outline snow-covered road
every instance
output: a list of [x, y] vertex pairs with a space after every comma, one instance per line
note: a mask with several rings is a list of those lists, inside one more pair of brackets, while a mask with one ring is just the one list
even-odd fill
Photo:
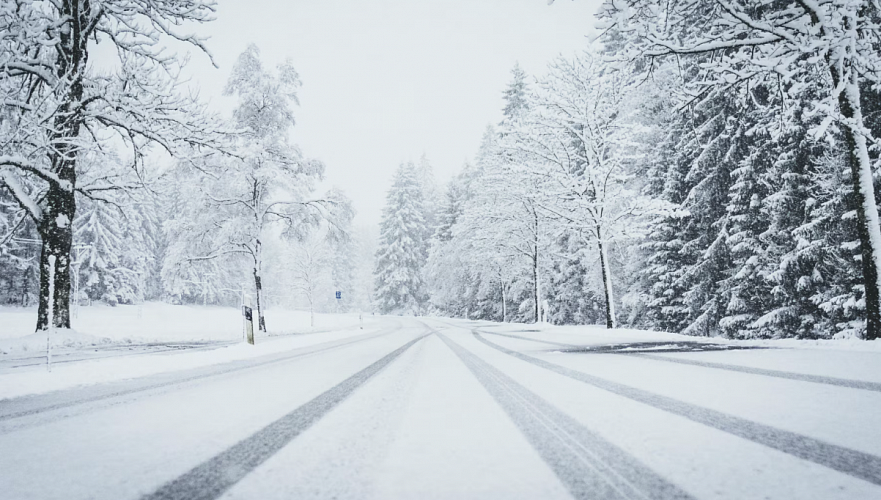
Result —
[[246, 359], [0, 401], [0, 499], [416, 498], [633, 498], [828, 499], [881, 498], [881, 353], [801, 349], [734, 349], [709, 342], [659, 341], [622, 332], [577, 335], [455, 320], [391, 318], [377, 320], [380, 327]]

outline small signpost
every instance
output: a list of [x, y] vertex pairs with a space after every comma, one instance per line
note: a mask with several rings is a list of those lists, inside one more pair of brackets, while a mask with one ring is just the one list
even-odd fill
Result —
[[335, 294], [336, 299], [341, 299], [341, 291], [336, 291]]
[[253, 323], [252, 308], [245, 305], [243, 305], [243, 313], [245, 321], [245, 331], [247, 342], [252, 345], [256, 344], [255, 343], [254, 338]]

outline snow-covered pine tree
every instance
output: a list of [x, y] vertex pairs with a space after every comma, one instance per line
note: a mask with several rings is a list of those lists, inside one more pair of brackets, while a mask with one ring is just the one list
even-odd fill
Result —
[[522, 70], [518, 61], [510, 72], [512, 78], [507, 87], [503, 92], [503, 96], [505, 101], [505, 105], [503, 109], [503, 113], [506, 121], [512, 121], [521, 111], [527, 107], [527, 97], [528, 85], [526, 81], [527, 77], [526, 73]]
[[79, 273], [79, 286], [81, 295], [93, 301], [101, 300], [116, 306], [123, 286], [120, 282], [121, 256], [128, 244], [122, 240], [125, 230], [121, 223], [121, 217], [116, 207], [98, 202], [89, 202], [81, 205], [80, 215], [75, 222], [74, 233], [75, 256]]
[[727, 297], [728, 301], [723, 317], [718, 321], [722, 334], [730, 338], [758, 336], [765, 336], [754, 322], [774, 306], [771, 302], [773, 284], [769, 278], [769, 268], [773, 265], [765, 237], [770, 224], [767, 201], [776, 182], [768, 176], [773, 169], [776, 148], [762, 127], [754, 127], [741, 139], [750, 145], [745, 156], [731, 173], [732, 179], [727, 210], [727, 219], [729, 223], [727, 244], [729, 249], [732, 269], [730, 277], [723, 281], [717, 294]]
[[657, 64], [672, 60], [682, 69], [688, 99], [699, 102], [716, 93], [765, 82], [788, 101], [801, 98], [811, 103], [810, 114], [821, 121], [810, 131], [814, 136], [835, 140], [840, 138], [849, 168], [861, 257], [865, 311], [865, 339], [881, 338], [881, 232], [874, 180], [872, 155], [881, 139], [873, 133], [872, 122], [864, 111], [866, 88], [878, 86], [881, 79], [876, 69], [881, 63], [881, 17], [877, 3], [856, 1], [822, 3], [802, 1], [757, 3], [748, 0], [675, 2], [656, 0], [636, 0], [623, 4], [607, 0], [599, 15], [609, 28], [610, 39], [620, 47], [623, 60], [636, 61], [643, 71], [649, 71]]
[[39, 237], [34, 223], [11, 195], [0, 189], [0, 304], [30, 305], [38, 294], [36, 278], [39, 274]]
[[548, 295], [555, 298], [549, 316], [552, 323], [559, 324], [606, 324], [606, 304], [603, 295], [596, 290], [602, 290], [602, 284], [598, 278], [600, 274], [597, 269], [594, 249], [575, 233], [568, 231], [560, 235], [551, 251], [559, 257], [552, 262]]
[[816, 338], [852, 330], [864, 313], [860, 305], [858, 253], [850, 243], [858, 239], [853, 219], [844, 216], [853, 209], [848, 206], [850, 187], [840, 151], [827, 142], [813, 138], [809, 131], [817, 119], [806, 116], [808, 101], [790, 102], [782, 118], [787, 124], [785, 132], [777, 141], [777, 152], [770, 178], [777, 179], [775, 191], [767, 199], [770, 224], [763, 238], [766, 242], [766, 252], [771, 263], [767, 278], [773, 285], [765, 314], [756, 321], [756, 325], [762, 332], [750, 332], [750, 336], [761, 334], [785, 337]]
[[375, 300], [377, 309], [383, 313], [408, 314], [421, 314], [426, 304], [427, 298], [424, 282], [423, 271], [427, 257], [426, 226], [425, 228], [423, 194], [415, 165], [410, 162], [400, 164], [395, 173], [392, 186], [388, 192], [380, 226], [380, 241], [376, 256], [375, 281]]
[[429, 246], [437, 230], [439, 222], [439, 213], [442, 197], [442, 195], [434, 175], [434, 170], [427, 156], [423, 154], [416, 166], [417, 177], [422, 190], [423, 198], [423, 209], [426, 233], [424, 239]]

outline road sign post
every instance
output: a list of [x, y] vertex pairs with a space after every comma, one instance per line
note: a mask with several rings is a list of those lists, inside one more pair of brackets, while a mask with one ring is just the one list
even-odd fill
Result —
[[252, 345], [255, 345], [253, 326], [253, 321], [252, 308], [243, 305], [243, 313], [245, 320], [245, 330], [247, 342]]

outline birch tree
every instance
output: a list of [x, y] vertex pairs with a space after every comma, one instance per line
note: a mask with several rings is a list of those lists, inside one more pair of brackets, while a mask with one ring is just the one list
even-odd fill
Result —
[[600, 266], [606, 307], [606, 326], [613, 329], [617, 325], [609, 249], [615, 242], [639, 235], [640, 221], [661, 209], [660, 204], [639, 194], [639, 186], [630, 170], [639, 159], [641, 146], [638, 141], [639, 124], [632, 118], [634, 108], [626, 102], [626, 81], [617, 73], [605, 74], [598, 61], [588, 53], [570, 60], [559, 59], [551, 67], [550, 74], [538, 84], [530, 102], [529, 110], [505, 140], [505, 148], [516, 151], [524, 174], [534, 178], [541, 185], [538, 206], [546, 215], [558, 219], [595, 247]]
[[233, 124], [239, 132], [234, 140], [231, 154], [214, 154], [197, 162], [198, 194], [192, 193], [199, 202], [189, 203], [189, 211], [169, 223], [169, 229], [178, 238], [173, 252], [179, 260], [171, 265], [184, 266], [193, 262], [212, 260], [232, 256], [244, 256], [250, 264], [257, 305], [259, 330], [266, 331], [263, 291], [263, 242], [270, 228], [280, 225], [284, 235], [298, 239], [304, 238], [310, 229], [325, 221], [336, 227], [335, 221], [350, 212], [349, 204], [330, 193], [322, 197], [312, 197], [315, 183], [323, 178], [324, 166], [320, 161], [305, 158], [297, 146], [291, 143], [288, 135], [294, 124], [292, 105], [297, 103], [296, 93], [300, 85], [299, 76], [289, 62], [279, 65], [274, 72], [263, 67], [258, 47], [252, 45], [237, 59], [224, 93], [239, 97], [239, 104], [233, 112]]
[[291, 275], [292, 281], [291, 285], [293, 289], [299, 292], [305, 297], [308, 304], [310, 316], [310, 326], [315, 327], [314, 314], [318, 297], [322, 292], [330, 293], [333, 281], [331, 274], [331, 252], [327, 241], [313, 235], [292, 249]]

